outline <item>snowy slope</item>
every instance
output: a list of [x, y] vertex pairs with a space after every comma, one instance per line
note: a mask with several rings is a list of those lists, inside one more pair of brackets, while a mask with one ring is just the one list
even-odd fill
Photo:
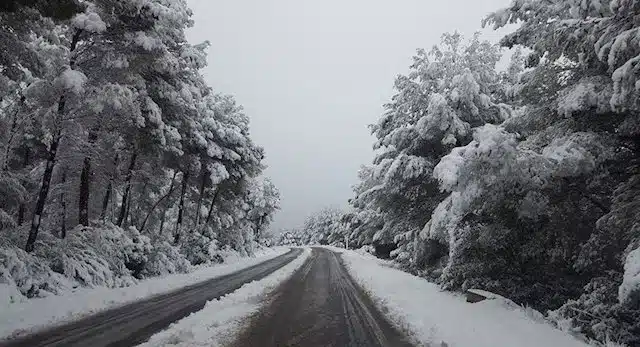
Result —
[[247, 317], [261, 309], [261, 300], [281, 283], [290, 277], [306, 260], [312, 252], [307, 247], [301, 255], [290, 263], [263, 279], [246, 284], [236, 291], [217, 300], [209, 301], [203, 309], [171, 325], [168, 329], [158, 333], [139, 347], [162, 347], [166, 346], [181, 347], [194, 347], [198, 346], [209, 347], [223, 346], [229, 343], [240, 330]]
[[226, 263], [213, 266], [201, 267], [190, 273], [184, 274], [178, 274], [144, 280], [133, 286], [122, 288], [107, 288], [103, 287], [78, 289], [63, 295], [32, 299], [22, 302], [11, 304], [6, 304], [0, 308], [0, 338], [15, 335], [20, 335], [32, 329], [38, 329], [48, 325], [61, 323], [79, 318], [86, 315], [158, 294], [231, 273], [276, 257], [287, 252], [290, 248], [281, 247], [259, 251], [255, 257], [241, 258], [225, 258]]
[[440, 345], [452, 347], [584, 347], [588, 345], [542, 321], [534, 318], [535, 314], [501, 300], [487, 300], [472, 304], [466, 302], [463, 296], [441, 291], [438, 286], [423, 279], [390, 267], [387, 263], [369, 255], [341, 249], [333, 249], [340, 252], [351, 275], [372, 297], [383, 312], [403, 330], [425, 345]]

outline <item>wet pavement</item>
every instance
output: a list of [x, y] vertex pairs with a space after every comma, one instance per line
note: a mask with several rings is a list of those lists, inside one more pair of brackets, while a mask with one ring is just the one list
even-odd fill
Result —
[[286, 282], [282, 284], [262, 311], [253, 317], [233, 345], [235, 347], [378, 347], [384, 346], [395, 347], [412, 346], [403, 335], [389, 323], [375, 307], [370, 299], [354, 282], [347, 272], [338, 254], [323, 248], [314, 248], [312, 254], [302, 267]]

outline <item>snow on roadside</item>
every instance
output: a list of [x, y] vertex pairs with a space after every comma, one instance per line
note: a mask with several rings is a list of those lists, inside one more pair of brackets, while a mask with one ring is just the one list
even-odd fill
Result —
[[296, 270], [300, 268], [310, 255], [311, 250], [307, 247], [302, 254], [290, 263], [261, 280], [248, 283], [244, 285], [236, 291], [217, 300], [208, 301], [204, 308], [173, 324], [167, 329], [152, 336], [150, 340], [137, 347], [163, 347], [167, 346], [178, 347], [211, 347], [220, 346], [230, 343], [237, 334], [243, 327], [243, 323], [249, 316], [258, 311], [265, 296], [293, 274]]
[[569, 347], [584, 347], [588, 345], [565, 333], [540, 319], [534, 319], [531, 312], [502, 300], [487, 300], [476, 303], [467, 303], [462, 295], [442, 291], [437, 285], [389, 266], [387, 262], [378, 259], [370, 255], [342, 249], [330, 248], [341, 253], [345, 264], [355, 281], [369, 293], [376, 304], [394, 322], [404, 331], [410, 332], [413, 337], [425, 345], [441, 345], [451, 347], [494, 347], [499, 346], [522, 347], [556, 346]]
[[202, 266], [192, 272], [184, 274], [176, 274], [144, 280], [130, 287], [116, 288], [97, 287], [93, 288], [80, 288], [62, 295], [31, 299], [23, 302], [9, 303], [0, 307], [0, 339], [22, 335], [30, 331], [40, 329], [49, 325], [62, 323], [80, 318], [87, 315], [183, 287], [213, 278], [225, 275], [263, 262], [288, 252], [289, 247], [277, 247], [258, 251], [254, 257], [241, 257], [226, 258], [225, 263], [212, 266]]

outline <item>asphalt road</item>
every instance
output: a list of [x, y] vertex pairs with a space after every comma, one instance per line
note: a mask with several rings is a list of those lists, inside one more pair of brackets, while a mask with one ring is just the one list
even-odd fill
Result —
[[261, 279], [287, 264], [302, 253], [302, 249], [293, 249], [288, 253], [265, 262], [231, 274], [206, 281], [148, 299], [102, 312], [71, 323], [54, 327], [19, 339], [0, 342], [1, 347], [25, 347], [58, 346], [72, 347], [76, 346], [91, 347], [114, 346], [123, 347], [134, 346], [146, 341], [155, 333], [166, 328], [172, 323], [194, 312], [202, 309], [207, 301], [220, 297], [234, 291], [246, 283]]
[[252, 318], [248, 325], [235, 342], [233, 347], [349, 347], [402, 347], [411, 345], [402, 334], [391, 325], [375, 307], [370, 299], [353, 281], [336, 253], [320, 248], [314, 248], [309, 260], [287, 281], [280, 286], [264, 309]]

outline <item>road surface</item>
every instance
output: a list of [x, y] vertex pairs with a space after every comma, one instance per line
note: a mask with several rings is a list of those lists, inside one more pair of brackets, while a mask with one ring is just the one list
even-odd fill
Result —
[[172, 323], [194, 312], [202, 309], [207, 301], [220, 297], [234, 291], [246, 283], [261, 279], [287, 264], [301, 254], [302, 249], [293, 249], [288, 253], [254, 266], [239, 271], [234, 273], [189, 286], [181, 289], [100, 313], [75, 322], [55, 327], [15, 340], [0, 342], [1, 347], [39, 347], [43, 346], [70, 347], [100, 347], [104, 346], [115, 347], [123, 347], [134, 346], [146, 341], [155, 333], [166, 328]]
[[252, 318], [247, 327], [239, 336], [232, 347], [294, 347], [398, 347], [411, 346], [403, 335], [390, 324], [374, 306], [372, 302], [354, 282], [347, 272], [337, 254], [323, 248], [314, 248], [309, 260], [287, 281], [275, 292], [271, 302], [259, 313]]

